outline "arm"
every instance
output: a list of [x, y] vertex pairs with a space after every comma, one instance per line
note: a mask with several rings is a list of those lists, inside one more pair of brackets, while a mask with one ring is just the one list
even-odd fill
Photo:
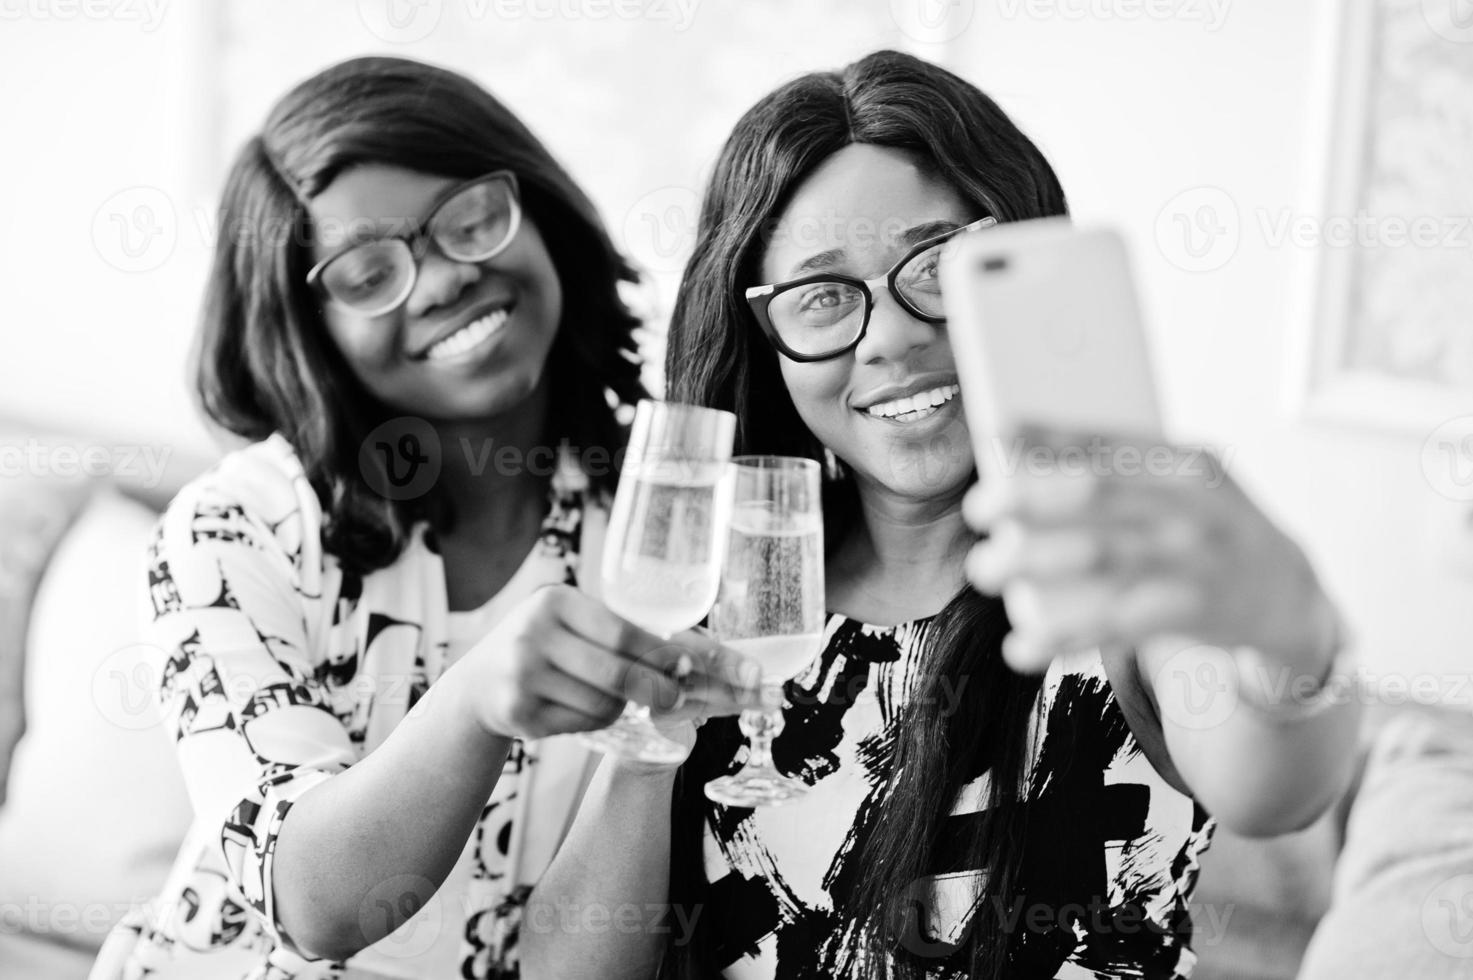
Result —
[[[1265, 837], [1305, 829], [1341, 796], [1352, 774], [1359, 727], [1362, 707], [1355, 697], [1336, 696], [1322, 711], [1301, 711], [1295, 694], [1321, 691], [1331, 670], [1337, 631], [1331, 630], [1318, 649], [1304, 649], [1301, 667], [1282, 655], [1269, 662], [1254, 652], [1229, 653], [1219, 648], [1168, 640], [1147, 641], [1136, 656], [1171, 761], [1192, 793], [1225, 826], [1244, 836]], [[1345, 695], [1346, 690], [1332, 687], [1332, 694]]]
[[[671, 796], [676, 769], [646, 768], [607, 757], [601, 763], [568, 836], [528, 902], [521, 937], [524, 975], [530, 980], [624, 980], [648, 980], [655, 975], [666, 945], [666, 933], [651, 928], [652, 913], [659, 914], [668, 901]], [[620, 922], [640, 924], [637, 929], [618, 926]], [[687, 918], [660, 915], [660, 921]]]
[[[1092, 647], [1126, 650], [1162, 732], [1172, 774], [1225, 825], [1248, 836], [1267, 836], [1305, 827], [1331, 804], [1350, 776], [1359, 710], [1350, 697], [1309, 718], [1285, 694], [1312, 694], [1325, 679], [1340, 638], [1337, 618], [1304, 554], [1237, 487], [1210, 454], [1185, 448], [1131, 445], [1133, 469], [1022, 474], [978, 487], [965, 502], [969, 523], [992, 534], [970, 555], [967, 573], [977, 587], [1006, 596], [1014, 629], [1004, 653], [1017, 670], [1042, 670], [1055, 655]], [[1029, 436], [1046, 449], [1086, 444], [1081, 438], [1034, 432]], [[1142, 473], [1138, 461], [1153, 456], [1173, 464], [1154, 473]]]
[[402, 723], [380, 748], [361, 761], [318, 678], [306, 624], [315, 612], [303, 595], [319, 592], [312, 575], [317, 559], [308, 545], [295, 552], [279, 542], [266, 515], [287, 513], [298, 504], [274, 481], [262, 480], [246, 506], [215, 484], [188, 488], [162, 518], [149, 554], [150, 619], [145, 634], [165, 656], [160, 692], [198, 819], [217, 823], [216, 842], [232, 880], [254, 913], [280, 943], [308, 956], [345, 957], [390, 932], [444, 880], [501, 769], [510, 742], [482, 725], [449, 672], [415, 710], [425, 723]]
[[[670, 904], [671, 812], [677, 768], [605, 757], [580, 807], [570, 833], [528, 901], [521, 938], [524, 975], [531, 980], [577, 980], [581, 978], [647, 980], [656, 975], [669, 941], [688, 943], [702, 907]], [[728, 650], [716, 655], [715, 645], [690, 651], [700, 667], [680, 709], [655, 713], [664, 733], [692, 748], [696, 739], [694, 719], [732, 713], [737, 704], [759, 705], [763, 696], [758, 665]], [[709, 643], [701, 633], [688, 634]]]
[[[601, 727], [618, 715], [626, 688], [668, 699], [674, 696], [673, 682], [661, 672], [676, 655], [665, 642], [627, 625], [587, 596], [566, 588], [546, 588], [520, 606], [441, 678], [376, 750], [360, 761], [315, 676], [306, 629], [308, 614], [298, 554], [277, 542], [272, 524], [209, 492], [183, 494], [163, 520], [150, 556], [151, 640], [166, 656], [160, 687], [198, 819], [219, 822], [218, 843], [231, 879], [255, 914], [280, 943], [308, 955], [344, 958], [385, 936], [412, 915], [448, 874], [501, 771], [511, 735], [531, 737]], [[223, 516], [230, 520], [228, 533], [210, 532]]]
[[301, 950], [332, 959], [345, 959], [389, 934], [429, 900], [451, 871], [499, 777], [512, 741], [480, 726], [464, 688], [448, 672], [431, 690], [444, 686], [443, 694], [423, 699], [378, 748], [355, 765], [314, 786], [294, 802], [277, 830], [274, 882], [277, 923]]

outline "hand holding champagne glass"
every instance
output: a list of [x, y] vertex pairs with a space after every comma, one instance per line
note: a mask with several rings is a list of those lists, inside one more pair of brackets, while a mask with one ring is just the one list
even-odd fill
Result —
[[[601, 569], [604, 603], [622, 618], [666, 639], [699, 623], [708, 614], [716, 595], [729, 520], [730, 482], [727, 474], [735, 432], [735, 416], [728, 412], [685, 405], [642, 400], [637, 407], [621, 477], [611, 513]], [[684, 759], [687, 748], [661, 734], [650, 722], [649, 708], [630, 704], [614, 726], [586, 734], [585, 739], [602, 751], [648, 762], [672, 764]]]
[[824, 556], [819, 464], [813, 460], [776, 456], [753, 456], [734, 459], [732, 520], [718, 597], [711, 614], [711, 626], [724, 645], [747, 656], [762, 667], [767, 709], [744, 711], [739, 719], [742, 732], [751, 740], [748, 761], [738, 773], [708, 782], [705, 794], [723, 805], [747, 807], [782, 803], [807, 791], [807, 785], [780, 773], [772, 763], [771, 744], [783, 727], [780, 686], [806, 668], [820, 650], [825, 622]]

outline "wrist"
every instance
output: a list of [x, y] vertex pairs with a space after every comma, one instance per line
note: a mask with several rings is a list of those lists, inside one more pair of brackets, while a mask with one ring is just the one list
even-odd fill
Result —
[[1358, 694], [1359, 670], [1346, 625], [1327, 598], [1314, 613], [1318, 627], [1314, 633], [1319, 639], [1296, 657], [1274, 658], [1255, 648], [1243, 647], [1233, 650], [1233, 659], [1237, 669], [1239, 700], [1251, 709], [1275, 721], [1286, 722], [1304, 721], [1351, 702]]
[[434, 723], [452, 728], [467, 738], [483, 743], [487, 750], [497, 749], [502, 744], [508, 747], [515, 737], [497, 724], [495, 719], [487, 718], [482, 699], [476, 697], [474, 692], [486, 690], [469, 671], [464, 660], [454, 665], [437, 679], [411, 711], [411, 717], [423, 712], [435, 716]]

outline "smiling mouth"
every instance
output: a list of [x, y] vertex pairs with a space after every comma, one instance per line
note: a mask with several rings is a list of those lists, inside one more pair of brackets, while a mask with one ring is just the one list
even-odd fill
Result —
[[869, 417], [888, 421], [905, 423], [919, 421], [935, 414], [960, 393], [959, 385], [953, 383], [922, 391], [915, 394], [890, 401], [878, 403], [860, 411]]
[[501, 330], [509, 318], [511, 307], [504, 307], [492, 311], [468, 323], [463, 327], [432, 345], [422, 356], [426, 361], [446, 361], [460, 358], [480, 348]]

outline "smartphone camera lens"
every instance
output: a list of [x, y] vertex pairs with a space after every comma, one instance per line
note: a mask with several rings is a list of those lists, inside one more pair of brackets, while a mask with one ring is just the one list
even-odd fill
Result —
[[987, 258], [983, 262], [983, 272], [999, 272], [1007, 269], [1008, 263], [1006, 257], [997, 256]]

